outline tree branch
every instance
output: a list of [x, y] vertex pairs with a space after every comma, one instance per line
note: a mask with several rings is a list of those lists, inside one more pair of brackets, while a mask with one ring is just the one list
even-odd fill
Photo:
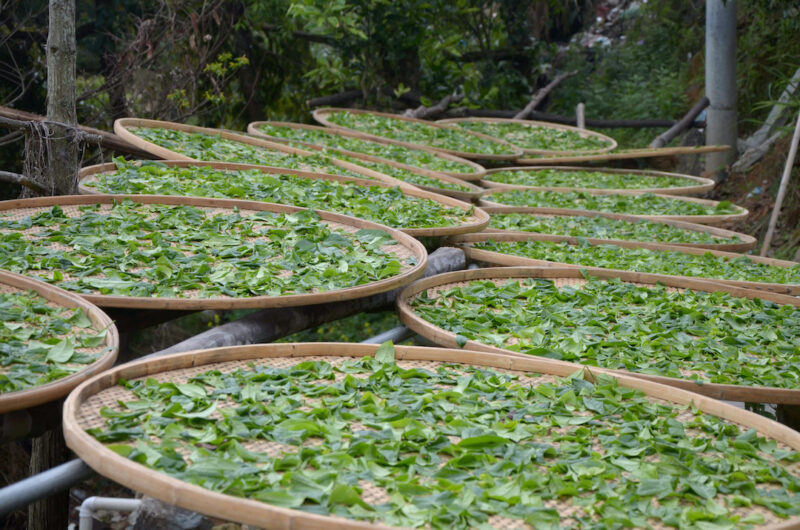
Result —
[[437, 116], [445, 112], [450, 105], [450, 104], [458, 102], [462, 100], [464, 96], [463, 94], [451, 94], [441, 99], [437, 104], [430, 107], [426, 107], [422, 105], [413, 110], [409, 109], [406, 110], [403, 115], [409, 117], [420, 119], [425, 119]]
[[35, 192], [41, 194], [47, 194], [47, 190], [42, 186], [21, 174], [3, 171], [0, 171], [0, 181], [11, 183], [26, 187]]
[[669, 129], [657, 137], [650, 143], [649, 147], [654, 148], [660, 148], [665, 146], [671, 140], [686, 129], [689, 128], [696, 118], [710, 103], [708, 97], [704, 97], [693, 106], [681, 120], [677, 122]]
[[573, 71], [569, 72], [565, 72], [557, 76], [548, 84], [536, 92], [529, 103], [519, 112], [512, 117], [515, 119], [526, 119], [531, 112], [545, 99], [550, 92], [564, 80], [577, 75], [577, 71]]
[[311, 108], [323, 106], [340, 106], [363, 97], [363, 92], [360, 90], [349, 90], [339, 93], [310, 99], [306, 101], [306, 105]]
[[[83, 138], [86, 140], [99, 143], [101, 147], [107, 149], [120, 153], [130, 155], [141, 158], [150, 159], [154, 158], [152, 155], [128, 143], [115, 134], [95, 128], [78, 125], [77, 129], [83, 133], [92, 136]], [[0, 106], [0, 127], [5, 127], [15, 129], [23, 129], [28, 127], [28, 123], [32, 121], [47, 122], [44, 116]]]

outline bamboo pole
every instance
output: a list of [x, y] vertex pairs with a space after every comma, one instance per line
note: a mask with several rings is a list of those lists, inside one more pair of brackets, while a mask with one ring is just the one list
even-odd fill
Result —
[[768, 230], [761, 248], [760, 255], [765, 256], [770, 246], [774, 231], [788, 184], [797, 151], [798, 141], [800, 138], [800, 112], [798, 116], [789, 153], [780, 184], [779, 190], [770, 220]]

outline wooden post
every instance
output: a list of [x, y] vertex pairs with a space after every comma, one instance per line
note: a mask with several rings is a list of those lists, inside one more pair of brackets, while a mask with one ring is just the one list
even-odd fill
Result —
[[74, 127], [77, 125], [76, 106], [76, 90], [75, 86], [76, 72], [75, 5], [75, 0], [49, 0], [49, 21], [47, 45], [47, 121], [61, 123], [72, 127], [66, 127], [50, 124], [50, 133], [47, 141], [46, 182], [40, 183], [50, 190], [50, 195], [64, 195], [77, 193], [78, 158], [79, 144]]
[[576, 109], [576, 122], [579, 129], [586, 129], [585, 116], [585, 104], [581, 102], [577, 104]]
[[800, 138], [800, 113], [798, 113], [798, 117], [784, 171], [781, 180], [776, 200], [770, 220], [768, 230], [766, 234], [761, 248], [760, 255], [765, 256], [770, 246], [774, 231], [779, 215], [781, 207], [794, 163]]
[[[77, 193], [78, 155], [78, 139], [75, 135], [77, 124], [75, 82], [76, 57], [75, 22], [75, 0], [49, 0], [49, 21], [47, 47], [47, 79], [48, 83], [47, 106], [47, 120], [65, 124], [72, 127], [53, 125], [47, 139], [47, 169], [45, 173], [48, 182], [41, 182], [53, 195]], [[69, 516], [69, 490], [30, 504], [28, 511], [28, 530], [47, 530], [67, 527]], [[60, 425], [33, 440], [30, 465], [31, 476], [66, 462], [69, 454]]]
[[[69, 491], [67, 490], [30, 504], [28, 508], [28, 530], [43, 530], [62, 529], [67, 527], [69, 516]], [[42, 472], [68, 461], [69, 452], [62, 433], [62, 429], [59, 425], [32, 441], [30, 468], [31, 476]]]

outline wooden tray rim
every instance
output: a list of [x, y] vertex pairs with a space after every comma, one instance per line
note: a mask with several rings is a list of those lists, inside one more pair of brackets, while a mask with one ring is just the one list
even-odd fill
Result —
[[[291, 344], [264, 344], [210, 349], [133, 362], [115, 368], [86, 381], [71, 394], [65, 403], [63, 416], [64, 434], [68, 446], [91, 467], [99, 473], [135, 490], [177, 506], [229, 520], [261, 526], [268, 520], [270, 528], [298, 530], [324, 527], [334, 529], [357, 528], [361, 529], [392, 528], [382, 524], [306, 513], [298, 510], [282, 508], [253, 500], [231, 496], [205, 489], [152, 470], [118, 455], [83, 431], [76, 418], [81, 405], [90, 397], [116, 384], [120, 378], [133, 379], [167, 371], [202, 366], [219, 362], [268, 358], [300, 358], [308, 356], [357, 357], [374, 354], [379, 345], [336, 343], [295, 343]], [[623, 374], [593, 368], [584, 372], [584, 377], [592, 381], [592, 371], [613, 376], [621, 386], [642, 391], [651, 398], [662, 399], [676, 405], [692, 405], [705, 413], [755, 429], [762, 435], [800, 450], [800, 433], [767, 418], [692, 392], [671, 387]], [[581, 366], [570, 363], [551, 363], [532, 358], [462, 350], [407, 346], [395, 346], [395, 355], [398, 360], [430, 360], [550, 374], [563, 377], [571, 374]], [[790, 528], [797, 524], [798, 518], [794, 518], [766, 528]]]
[[[563, 192], [574, 191], [588, 192], [593, 191], [636, 191], [644, 193], [653, 193], [665, 195], [699, 195], [711, 191], [716, 184], [714, 180], [685, 174], [650, 170], [635, 170], [608, 168], [592, 168], [577, 166], [516, 166], [505, 168], [498, 168], [487, 170], [484, 178], [480, 180], [480, 185], [489, 188], [501, 188], [514, 187], [537, 191], [559, 191]], [[697, 183], [697, 185], [666, 188], [639, 188], [635, 189], [629, 188], [591, 188], [544, 186], [534, 186], [502, 183], [489, 180], [488, 177], [495, 173], [508, 172], [537, 171], [540, 170], [549, 170], [579, 172], [596, 172], [621, 175], [636, 175], [646, 177], [655, 177], [662, 176], [686, 179]]]
[[[159, 128], [180, 131], [188, 133], [199, 133], [216, 136], [226, 139], [284, 153], [302, 156], [310, 156], [316, 154], [310, 151], [293, 147], [279, 142], [273, 142], [263, 139], [222, 129], [218, 129], [195, 126], [166, 121], [137, 118], [121, 118], [114, 121], [114, 132], [129, 143], [161, 159], [211, 162], [195, 159], [155, 144], [133, 134], [128, 128]], [[361, 174], [373, 179], [391, 183], [398, 186], [410, 186], [406, 182], [362, 166], [345, 161], [328, 157], [333, 165]]]
[[[603, 239], [529, 233], [515, 234], [480, 233], [456, 236], [453, 240], [457, 247], [462, 249], [467, 256], [477, 261], [503, 266], [553, 266], [575, 268], [591, 271], [604, 270], [626, 271], [622, 269], [610, 269], [602, 267], [578, 265], [537, 259], [474, 248], [470, 244], [491, 239], [502, 241], [536, 241], [565, 242], [573, 246], [579, 244], [582, 239], [594, 245], [610, 245], [625, 248], [642, 248], [655, 251], [674, 252], [695, 255], [711, 254], [715, 256], [733, 259], [745, 258], [755, 263], [787, 268], [798, 266], [800, 263], [772, 258], [708, 249], [690, 248], [661, 243], [622, 241], [613, 243]], [[642, 273], [662, 277], [674, 277], [686, 279], [690, 278], [746, 288], [790, 295], [800, 295], [800, 284], [781, 284], [777, 283], [735, 280], [654, 273]]]
[[[550, 279], [567, 278], [584, 278], [583, 269], [558, 266], [547, 267], [539, 266], [510, 266], [506, 267], [486, 268], [450, 272], [419, 280], [404, 288], [398, 296], [396, 302], [398, 313], [404, 325], [438, 345], [449, 348], [457, 348], [456, 334], [438, 327], [419, 317], [410, 306], [410, 300], [426, 289], [461, 282], [477, 280], [496, 280], [538, 278]], [[783, 388], [711, 383], [697, 383], [690, 380], [595, 367], [590, 370], [598, 370], [608, 373], [621, 374], [671, 386], [721, 400], [800, 405], [800, 389], [787, 389]], [[671, 287], [709, 292], [725, 292], [737, 297], [754, 298], [800, 307], [800, 299], [790, 296], [755, 290], [692, 278], [685, 278], [607, 269], [590, 270], [592, 277], [647, 284], [661, 284]], [[521, 357], [532, 356], [469, 340], [463, 345], [464, 349]], [[562, 360], [544, 359], [549, 362], [573, 364]]]
[[[337, 129], [352, 130], [329, 121], [327, 115], [333, 112], [349, 112], [355, 114], [372, 114], [380, 116], [399, 119], [405, 121], [422, 123], [426, 125], [463, 132], [514, 148], [515, 154], [503, 155], [479, 153], [472, 153], [443, 148], [439, 148], [398, 140], [392, 140], [399, 144], [415, 148], [421, 145], [429, 149], [468, 159], [491, 160], [499, 161], [506, 160], [515, 160], [523, 154], [522, 150], [509, 142], [486, 135], [446, 125], [438, 124], [436, 122], [407, 117], [401, 115], [363, 109], [355, 109], [332, 107], [321, 107], [312, 111], [312, 117], [323, 126]], [[367, 136], [381, 138], [380, 136], [358, 131]]]
[[[423, 274], [427, 263], [427, 253], [424, 246], [416, 239], [398, 230], [350, 216], [319, 210], [315, 210], [322, 220], [335, 222], [358, 228], [380, 229], [390, 234], [399, 244], [412, 252], [417, 260], [417, 264], [395, 276], [358, 286], [323, 292], [273, 296], [256, 296], [245, 298], [196, 298], [192, 299], [172, 298], [131, 297], [116, 295], [80, 294], [81, 297], [101, 307], [110, 307], [146, 309], [192, 310], [290, 307], [355, 299], [391, 290], [406, 285]], [[76, 205], [107, 204], [127, 200], [143, 204], [186, 205], [210, 208], [232, 208], [279, 213], [291, 213], [308, 209], [293, 206], [253, 201], [196, 197], [145, 195], [103, 195], [79, 195], [22, 199], [0, 202], [0, 212], [21, 208], [42, 208], [57, 205]]]
[[[668, 220], [685, 221], [700, 224], [718, 225], [731, 223], [742, 220], [749, 215], [749, 211], [741, 206], [733, 204], [733, 207], [739, 211], [738, 213], [713, 215], [696, 215], [624, 214], [644, 219], [653, 220]], [[484, 197], [515, 190], [528, 191], [524, 188], [509, 186], [508, 187], [487, 189], [482, 195], [478, 203], [480, 207], [493, 207], [498, 208], [519, 207], [514, 205], [509, 205], [488, 200]], [[716, 206], [720, 201], [681, 196], [658, 194], [652, 194], [665, 199], [691, 202], [708, 206]], [[595, 213], [616, 213], [590, 210], [538, 207], [528, 207], [539, 211], [536, 213], [548, 213], [552, 210]], [[586, 191], [591, 195], [621, 195], [636, 196], [645, 194], [632, 190], [626, 190], [613, 192], [599, 191]]]
[[437, 120], [437, 123], [448, 124], [457, 124], [461, 122], [465, 122], [474, 121], [488, 123], [517, 123], [525, 126], [554, 129], [568, 131], [578, 133], [581, 137], [591, 136], [602, 139], [610, 144], [607, 147], [590, 150], [551, 150], [526, 148], [518, 146], [523, 152], [524, 155], [556, 155], [567, 153], [577, 154], [586, 153], [601, 154], [610, 152], [618, 147], [617, 141], [609, 136], [593, 130], [549, 122], [541, 121], [507, 118], [473, 117], [466, 117], [462, 118], [452, 118]]
[[[489, 216], [481, 209], [466, 202], [447, 196], [430, 192], [413, 187], [398, 187], [403, 194], [408, 196], [429, 199], [445, 206], [458, 208], [466, 211], [473, 207], [474, 221], [455, 226], [427, 228], [395, 228], [414, 237], [437, 237], [455, 235], [480, 231], [489, 225]], [[180, 160], [162, 160], [157, 161], [169, 166], [184, 167], [207, 167], [220, 170], [256, 170], [271, 174], [288, 174], [310, 179], [325, 180], [362, 186], [374, 186], [388, 188], [395, 188], [391, 183], [345, 176], [257, 165], [216, 162], [200, 162]], [[105, 195], [86, 186], [85, 182], [92, 179], [95, 174], [117, 171], [114, 162], [89, 166], [82, 168], [79, 175], [79, 193], [83, 195]]]
[[[755, 247], [757, 241], [755, 237], [742, 233], [718, 227], [676, 220], [643, 219], [642, 217], [606, 212], [590, 212], [586, 215], [575, 214], [579, 210], [555, 209], [548, 213], [535, 212], [536, 208], [526, 207], [483, 207], [483, 210], [491, 216], [495, 214], [515, 213], [533, 215], [544, 215], [560, 217], [603, 217], [633, 223], [645, 220], [654, 223], [667, 225], [690, 231], [705, 232], [711, 235], [728, 238], [737, 237], [742, 241], [738, 243], [711, 243], [707, 244], [699, 243], [680, 243], [672, 242], [664, 244], [693, 248], [703, 248], [733, 252], [742, 252], [750, 250]], [[533, 232], [487, 228], [483, 232], [498, 233], [506, 233], [529, 234]], [[610, 239], [602, 239], [602, 241], [632, 241], [634, 240]]]
[[76, 372], [63, 378], [35, 387], [0, 394], [0, 414], [21, 410], [44, 404], [66, 396], [69, 392], [83, 381], [100, 373], [113, 366], [118, 354], [120, 342], [118, 330], [109, 316], [98, 307], [76, 294], [42, 281], [5, 270], [0, 270], [0, 284], [27, 291], [33, 291], [50, 302], [66, 308], [80, 308], [92, 322], [93, 328], [99, 331], [106, 330], [104, 344], [107, 349], [95, 361]]
[[[408, 148], [398, 141], [382, 137], [375, 137], [359, 131], [284, 121], [256, 121], [248, 124], [247, 133], [265, 138], [270, 141], [286, 143], [297, 142], [309, 146], [324, 147], [304, 141], [292, 140], [270, 136], [258, 128], [263, 125], [269, 125], [318, 131], [324, 131], [329, 134], [349, 137], [369, 142], [385, 145], [398, 145]], [[403, 164], [393, 160], [354, 151], [339, 149], [349, 156], [363, 156], [370, 160], [383, 163], [394, 162], [401, 166], [427, 170], [433, 173], [445, 175], [468, 181], [479, 180], [486, 173], [486, 168], [473, 160], [434, 150], [426, 146], [421, 146], [415, 149], [423, 151], [444, 159], [461, 163], [472, 167], [476, 171], [469, 173], [434, 170], [417, 166]]]
[[520, 158], [516, 161], [521, 164], [533, 165], [550, 164], [598, 162], [605, 162], [615, 160], [627, 160], [664, 157], [679, 155], [695, 155], [716, 152], [724, 152], [732, 149], [727, 145], [707, 145], [705, 146], [686, 146], [674, 147], [629, 149], [611, 153], [576, 156], [529, 158]]

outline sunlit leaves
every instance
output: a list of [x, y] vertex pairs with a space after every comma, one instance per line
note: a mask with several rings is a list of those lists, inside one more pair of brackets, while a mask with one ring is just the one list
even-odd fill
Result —
[[[578, 372], [565, 380], [526, 380], [488, 368], [441, 365], [436, 369], [395, 365], [392, 345], [381, 345], [375, 356], [332, 365], [324, 361], [301, 361], [283, 368], [256, 365], [229, 372], [210, 370], [180, 384], [149, 379], [126, 383], [133, 399], [101, 412], [106, 425], [88, 431], [122, 456], [201, 487], [288, 508], [407, 527], [459, 528], [495, 525], [504, 519], [544, 528], [556, 525], [578, 528], [619, 527], [624, 520], [641, 527], [651, 523], [692, 528], [689, 519], [719, 526], [747, 527], [759, 521], [738, 509], [745, 503], [760, 504], [780, 517], [800, 514], [800, 478], [786, 467], [799, 455], [778, 449], [775, 443], [717, 418], [652, 401], [639, 392], [617, 386], [614, 380], [601, 377], [591, 384]], [[204, 389], [187, 396], [183, 384]]]
[[[329, 226], [314, 212], [305, 210], [289, 214], [274, 214], [269, 212], [211, 211], [184, 205], [145, 205], [126, 200], [108, 209], [95, 205], [82, 207], [78, 215], [69, 216], [58, 206], [19, 220], [0, 216], [0, 267], [16, 272], [34, 274], [41, 279], [78, 293], [148, 297], [195, 298], [268, 296], [327, 291], [360, 285], [397, 275], [403, 266], [396, 256], [384, 250], [397, 243], [387, 232], [373, 230], [368, 238]], [[22, 231], [30, 228], [39, 229], [27, 239], [22, 237]]]
[[643, 175], [621, 171], [617, 173], [601, 171], [586, 171], [559, 169], [529, 169], [527, 170], [500, 171], [489, 174], [484, 178], [488, 181], [511, 185], [542, 187], [555, 187], [609, 189], [644, 189], [667, 188], [697, 186], [697, 181], [678, 176], [656, 175]]
[[592, 238], [671, 243], [726, 244], [740, 241], [739, 237], [727, 238], [714, 236], [704, 231], [683, 229], [666, 224], [653, 222], [642, 219], [634, 222], [614, 219], [598, 216], [587, 217], [579, 216], [551, 216], [523, 213], [492, 213], [489, 227], [499, 229]]

